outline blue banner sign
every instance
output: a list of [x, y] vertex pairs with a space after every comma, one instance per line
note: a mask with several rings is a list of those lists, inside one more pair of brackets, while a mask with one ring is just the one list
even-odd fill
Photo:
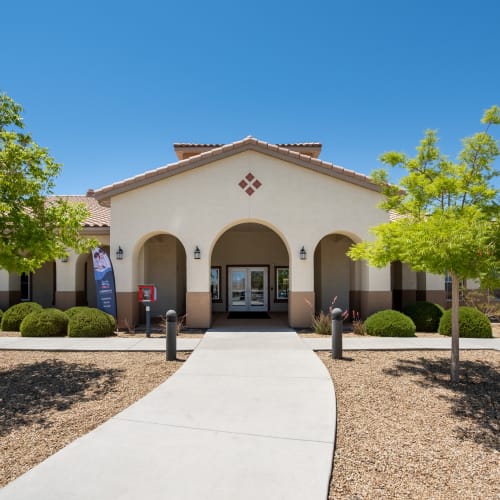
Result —
[[98, 247], [92, 250], [94, 273], [96, 286], [97, 308], [115, 317], [115, 319], [117, 314], [116, 305], [116, 294], [114, 274], [111, 262], [109, 257], [103, 249]]

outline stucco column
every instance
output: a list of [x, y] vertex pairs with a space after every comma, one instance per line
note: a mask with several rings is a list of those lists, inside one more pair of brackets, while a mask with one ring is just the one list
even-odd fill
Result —
[[0, 269], [0, 307], [4, 312], [10, 305], [10, 285], [9, 274], [6, 270]]
[[391, 276], [390, 267], [378, 268], [367, 266], [362, 280], [361, 289], [357, 294], [353, 301], [353, 308], [359, 310], [361, 316], [365, 318], [377, 311], [392, 308]]
[[288, 307], [289, 309], [289, 323], [292, 328], [307, 327], [311, 327], [311, 319], [315, 309], [314, 276], [314, 256], [312, 250], [308, 253], [306, 259], [300, 260], [300, 246], [295, 255], [291, 255], [289, 264], [290, 268], [290, 283]]
[[77, 305], [76, 276], [76, 270], [78, 255], [70, 251], [67, 262], [63, 262], [59, 259], [55, 259], [56, 269], [56, 281], [55, 306], [60, 309], [65, 310], [76, 305]]
[[444, 275], [439, 275], [428, 273], [426, 273], [426, 300], [440, 305], [444, 307], [448, 307], [450, 305], [446, 302], [445, 279]]
[[[117, 302], [117, 327], [127, 329], [135, 327], [139, 321], [139, 307], [137, 290], [138, 280], [137, 268], [140, 266], [139, 257], [130, 251], [131, 245], [125, 248], [126, 249], [122, 260], [117, 260], [115, 252], [111, 251], [109, 256], [112, 263], [114, 272]], [[113, 246], [113, 242], [111, 248], [118, 248], [118, 243]]]
[[186, 295], [186, 325], [190, 328], [208, 328], [211, 326], [212, 314], [212, 306], [210, 290], [210, 260], [206, 251], [202, 250], [201, 255], [199, 259], [195, 259], [192, 250], [189, 246], [186, 249], [186, 284], [187, 288]]

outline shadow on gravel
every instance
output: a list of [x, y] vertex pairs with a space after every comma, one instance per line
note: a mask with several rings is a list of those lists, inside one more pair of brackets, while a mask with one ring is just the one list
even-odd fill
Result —
[[51, 410], [64, 411], [76, 403], [94, 400], [105, 395], [112, 390], [123, 370], [117, 369], [101, 369], [91, 364], [66, 363], [58, 360], [49, 360], [20, 366], [13, 369], [0, 371], [0, 436], [4, 436], [19, 426], [35, 424], [50, 426], [50, 416], [46, 413]]
[[454, 385], [450, 381], [450, 358], [432, 359], [419, 358], [415, 361], [400, 359], [395, 367], [384, 371], [389, 375], [398, 376], [409, 374], [416, 377], [416, 382], [423, 387], [427, 388], [440, 387], [450, 391], [437, 396], [447, 400], [450, 404], [453, 415], [467, 422], [460, 426], [460, 419], [454, 430], [459, 438], [463, 440], [471, 440], [477, 443], [496, 450], [500, 450], [500, 371], [498, 367], [475, 361], [460, 360], [460, 383]]

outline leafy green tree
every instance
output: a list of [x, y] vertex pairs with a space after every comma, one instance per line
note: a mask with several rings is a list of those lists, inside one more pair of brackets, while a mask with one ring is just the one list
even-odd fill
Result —
[[59, 174], [61, 166], [49, 155], [48, 150], [37, 145], [33, 140], [30, 134], [23, 132], [22, 107], [5, 94], [0, 94], [0, 267], [9, 271], [21, 273], [34, 271], [45, 262], [64, 256], [70, 248], [78, 252], [86, 251], [96, 242], [83, 238], [80, 234], [82, 224], [89, 215], [85, 206], [81, 204], [72, 204], [52, 196], [54, 185], [54, 178]]
[[486, 125], [485, 130], [463, 140], [463, 147], [456, 160], [452, 161], [440, 152], [436, 131], [428, 130], [417, 148], [417, 155], [411, 159], [402, 153], [392, 151], [382, 155], [380, 159], [387, 166], [405, 168], [406, 174], [400, 181], [400, 187], [388, 183], [388, 171], [384, 168], [373, 172], [372, 177], [380, 185], [385, 198], [380, 207], [396, 214], [395, 220], [372, 228], [375, 237], [374, 241], [360, 243], [350, 248], [349, 255], [353, 260], [364, 259], [374, 266], [382, 267], [397, 259], [407, 264], [415, 271], [422, 271], [443, 275], [450, 273], [452, 280], [452, 335], [451, 382], [458, 382], [459, 348], [459, 325], [458, 318], [460, 281], [468, 278], [481, 280], [484, 286], [491, 287], [498, 283], [500, 255], [500, 217], [498, 192], [494, 187], [491, 180], [500, 173], [494, 167], [494, 162], [500, 153], [498, 143], [489, 132], [490, 126], [500, 124], [500, 115], [498, 106], [494, 106], [485, 112], [481, 122]]

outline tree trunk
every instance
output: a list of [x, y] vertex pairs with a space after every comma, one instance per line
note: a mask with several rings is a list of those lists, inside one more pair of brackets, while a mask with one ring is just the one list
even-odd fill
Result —
[[455, 274], [451, 274], [452, 280], [452, 324], [451, 347], [451, 383], [459, 383], [459, 290], [460, 280]]

